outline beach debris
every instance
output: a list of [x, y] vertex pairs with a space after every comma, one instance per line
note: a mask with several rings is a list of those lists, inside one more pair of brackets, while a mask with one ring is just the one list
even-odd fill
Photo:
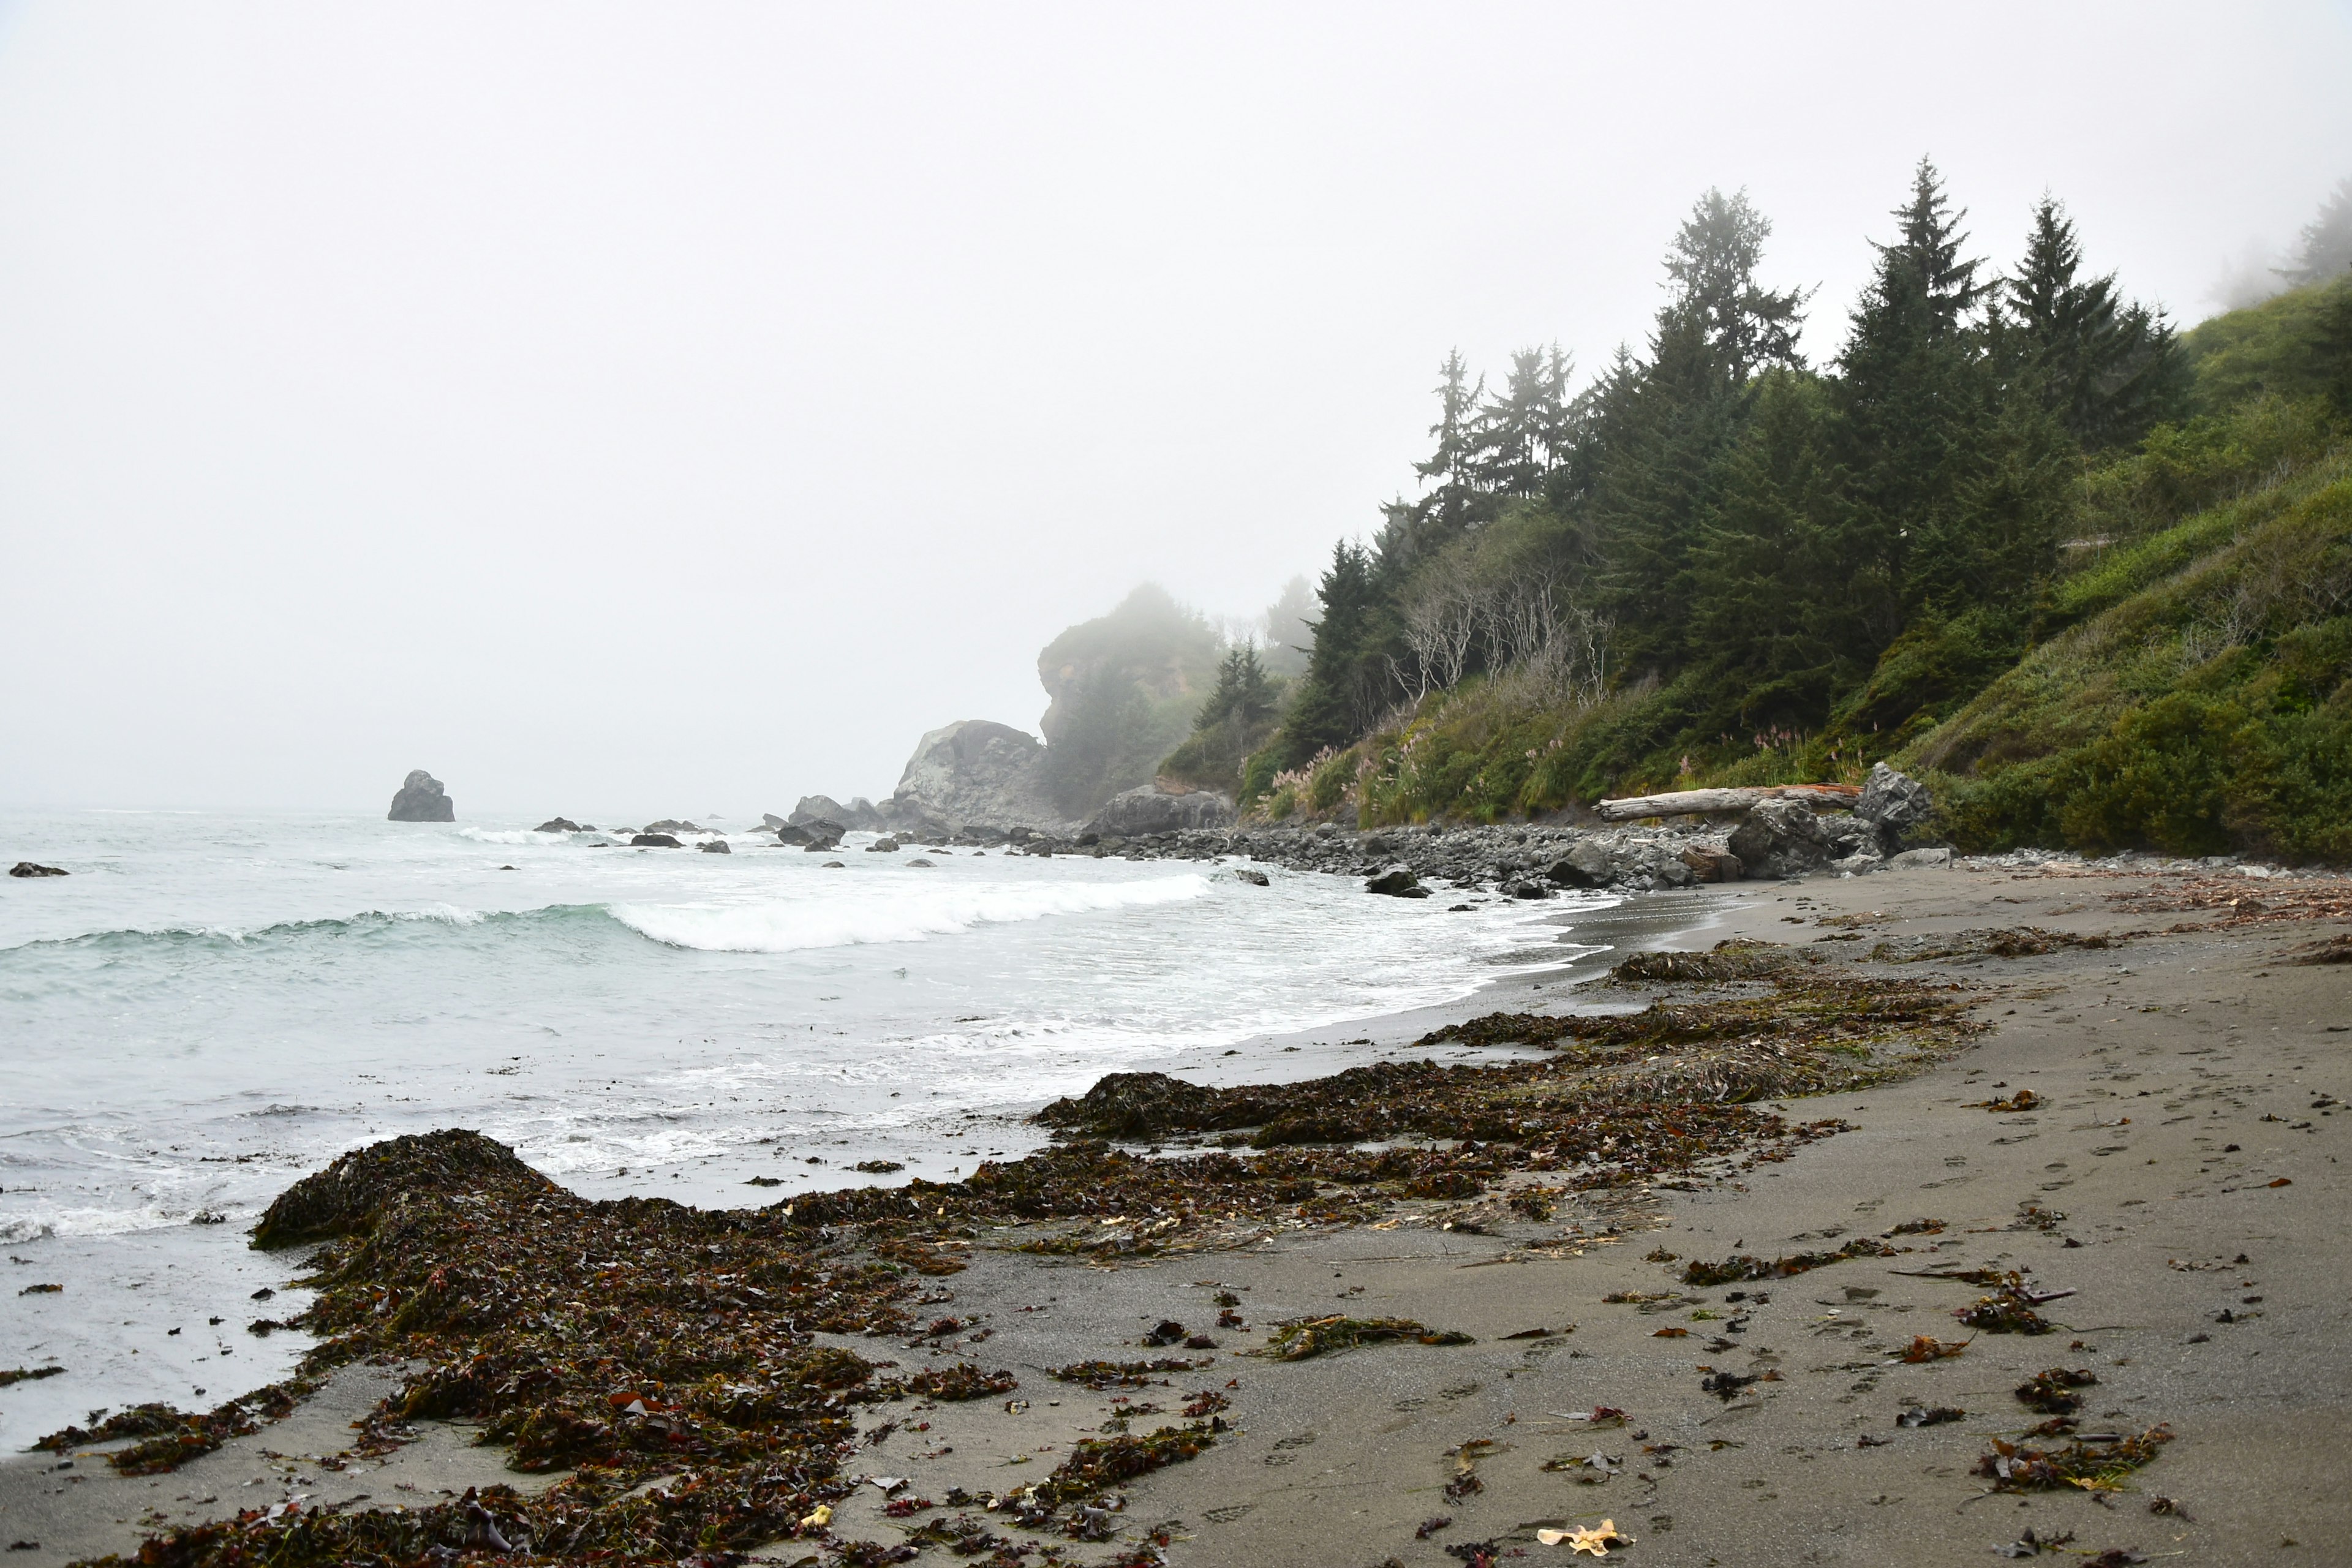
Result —
[[1173, 1320], [1163, 1320], [1143, 1336], [1140, 1342], [1146, 1346], [1160, 1347], [1180, 1344], [1189, 1336], [1183, 1324]]
[[1402, 1319], [1356, 1319], [1342, 1314], [1280, 1321], [1264, 1347], [1241, 1352], [1285, 1361], [1297, 1361], [1378, 1342], [1412, 1342], [1428, 1345], [1459, 1345], [1475, 1342], [1471, 1336], [1460, 1332], [1433, 1330], [1417, 1321]]
[[1965, 1418], [1966, 1411], [1958, 1407], [1914, 1405], [1899, 1411], [1895, 1418], [1898, 1427], [1916, 1428], [1958, 1421]]
[[1709, 1287], [1727, 1283], [1784, 1279], [1859, 1257], [1893, 1257], [1896, 1250], [1872, 1237], [1855, 1237], [1835, 1251], [1798, 1253], [1767, 1260], [1749, 1255], [1737, 1255], [1718, 1263], [1693, 1261], [1685, 1268], [1682, 1279], [1686, 1286]]
[[1077, 1363], [1048, 1370], [1048, 1375], [1059, 1381], [1078, 1383], [1097, 1393], [1122, 1386], [1141, 1386], [1166, 1382], [1165, 1374], [1186, 1372], [1212, 1363], [1213, 1357], [1198, 1360], [1174, 1359], [1118, 1363], [1098, 1360]]
[[2034, 1410], [2048, 1415], [2067, 1415], [2083, 1406], [2084, 1397], [2072, 1390], [2095, 1384], [2099, 1381], [2093, 1373], [2084, 1369], [2050, 1368], [2035, 1374], [2014, 1390], [2016, 1397]]
[[1688, 1329], [1678, 1326], [1667, 1326], [1654, 1331], [1653, 1337], [1672, 1338], [1688, 1337], [1690, 1332]]
[[1882, 1234], [1887, 1237], [1913, 1235], [1926, 1235], [1939, 1234], [1947, 1227], [1948, 1222], [1940, 1219], [1918, 1218], [1898, 1224]]
[[58, 1364], [34, 1368], [0, 1369], [0, 1389], [23, 1382], [37, 1381], [64, 1374], [68, 1369]]
[[1703, 1374], [1701, 1384], [1702, 1391], [1714, 1395], [1727, 1404], [1742, 1394], [1750, 1385], [1774, 1376], [1769, 1373], [1738, 1373], [1702, 1368]]
[[1446, 1453], [1454, 1461], [1454, 1473], [1442, 1489], [1448, 1501], [1459, 1502], [1462, 1499], [1484, 1491], [1484, 1483], [1475, 1473], [1475, 1466], [1478, 1460], [1496, 1451], [1499, 1447], [1494, 1440], [1482, 1438], [1466, 1441]]
[[2027, 926], [2012, 929], [1972, 930], [1940, 937], [1919, 937], [1879, 942], [1867, 956], [1873, 961], [1906, 963], [1952, 959], [1984, 958], [2014, 958], [2043, 955], [2066, 949], [2095, 950], [2110, 948], [2116, 940], [2104, 935], [2081, 935]]
[[1778, 943], [1728, 938], [1706, 952], [1642, 951], [1629, 955], [1610, 970], [1608, 979], [1617, 984], [1717, 984], [1750, 979], [1781, 971], [1807, 957], [1817, 962], [1821, 955], [1804, 953]]
[[1595, 1428], [1625, 1426], [1628, 1419], [1627, 1412], [1618, 1407], [1602, 1405], [1586, 1412], [1550, 1412], [1555, 1419], [1587, 1423]]
[[1538, 1530], [1536, 1533], [1539, 1543], [1547, 1545], [1568, 1544], [1572, 1554], [1588, 1553], [1596, 1557], [1605, 1557], [1612, 1549], [1628, 1547], [1635, 1543], [1634, 1539], [1620, 1534], [1612, 1519], [1604, 1519], [1598, 1527], [1560, 1529], [1546, 1528]]
[[881, 1159], [870, 1159], [855, 1163], [851, 1169], [862, 1173], [877, 1174], [892, 1173], [906, 1168], [902, 1163]]
[[2047, 1490], [2071, 1486], [2088, 1490], [2114, 1490], [2133, 1471], [2152, 1461], [2175, 1435], [2168, 1425], [2160, 1424], [2135, 1436], [2114, 1434], [2084, 1434], [2061, 1449], [2039, 1449], [1992, 1438], [1993, 1452], [1981, 1457], [1972, 1473], [1993, 1480], [1995, 1491]]
[[1906, 1363], [1919, 1364], [1958, 1356], [1973, 1340], [1946, 1342], [1924, 1334], [1914, 1337], [1898, 1359]]
[[21, 1289], [18, 1292], [20, 1297], [37, 1295], [62, 1293], [63, 1285], [56, 1283], [44, 1282], [32, 1284]]
[[68, 872], [62, 868], [27, 861], [18, 861], [12, 866], [7, 874], [14, 878], [24, 879], [52, 878], [68, 876]]
[[2147, 1510], [2153, 1514], [2178, 1518], [2186, 1522], [2195, 1522], [2194, 1518], [2179, 1500], [2169, 1497], [2158, 1495], [2151, 1499]]
[[2031, 1089], [2021, 1089], [2007, 1099], [1994, 1099], [1967, 1103], [1966, 1108], [1985, 1110], [1996, 1112], [2018, 1112], [2033, 1109], [2042, 1104], [2041, 1099]]
[[1427, 1540], [1433, 1535], [1451, 1526], [1454, 1522], [1451, 1515], [1440, 1515], [1425, 1519], [1415, 1530], [1415, 1539]]
[[2054, 1535], [2039, 1535], [2032, 1528], [2027, 1527], [2016, 1541], [1996, 1546], [1991, 1550], [1995, 1555], [2013, 1559], [2032, 1558], [2043, 1552], [2060, 1551], [2075, 1539], [2074, 1531], [2069, 1531]]
[[2021, 1290], [2005, 1290], [1999, 1294], [1981, 1297], [1972, 1305], [1957, 1310], [1954, 1315], [1962, 1324], [1983, 1332], [2037, 1335], [2053, 1331], [2054, 1326], [2032, 1310], [2030, 1298]]

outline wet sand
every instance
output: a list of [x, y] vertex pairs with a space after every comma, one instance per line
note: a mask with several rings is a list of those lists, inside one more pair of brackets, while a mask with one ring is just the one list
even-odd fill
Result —
[[[2287, 962], [2347, 922], [2303, 921], [2164, 933], [2217, 917], [2113, 905], [2144, 879], [1958, 869], [1740, 888], [1683, 947], [1736, 935], [1861, 952], [1884, 940], [2029, 925], [2081, 935], [2153, 931], [2116, 946], [1905, 966], [1964, 986], [1989, 1030], [1954, 1058], [1905, 1081], [1788, 1104], [1805, 1118], [1843, 1117], [1853, 1129], [1730, 1180], [1579, 1194], [1539, 1226], [1486, 1197], [1408, 1208], [1376, 1226], [1274, 1230], [1241, 1247], [1093, 1266], [980, 1247], [966, 1271], [932, 1281], [934, 1300], [990, 1334], [966, 1355], [1020, 1375], [1020, 1410], [993, 1400], [930, 1409], [860, 1453], [852, 1471], [909, 1479], [905, 1496], [1006, 1490], [1037, 1478], [1114, 1415], [1110, 1398], [1043, 1375], [1063, 1363], [1188, 1353], [1139, 1348], [1141, 1332], [1168, 1317], [1217, 1338], [1213, 1364], [1132, 1395], [1173, 1412], [1192, 1393], [1223, 1391], [1232, 1431], [1196, 1458], [1129, 1482], [1124, 1530], [1166, 1524], [1173, 1564], [1442, 1564], [1465, 1542], [1566, 1559], [1535, 1531], [1614, 1521], [1635, 1563], [1978, 1563], [2023, 1533], [2205, 1563], [2328, 1563], [2352, 1559], [2352, 1465], [2344, 1456], [2347, 1207], [2336, 1140], [2352, 1120], [2352, 968]], [[533, 1487], [451, 1431], [337, 1472], [299, 1456], [332, 1454], [391, 1374], [350, 1367], [299, 1415], [159, 1479], [121, 1479], [89, 1458], [60, 1472], [50, 1455], [0, 1462], [0, 1542], [41, 1541], [10, 1562], [47, 1563], [134, 1545], [142, 1518], [219, 1517], [293, 1494], [369, 1508], [495, 1481]], [[2084, 1432], [2171, 1427], [2175, 1439], [2117, 1490], [1994, 1494], [1971, 1471], [1990, 1443], [2039, 1420], [2010, 1391], [2047, 1366], [2087, 1369]], [[1950, 1315], [1981, 1292], [1918, 1270], [2018, 1269], [2051, 1291], [2052, 1335], [1977, 1334], [1958, 1357], [1914, 1366], [1895, 1358], [1915, 1335], [1969, 1339]], [[1242, 1355], [1278, 1320], [1330, 1312], [1409, 1318], [1475, 1337], [1468, 1346], [1383, 1345], [1287, 1364]], [[1686, 1261], [1829, 1248], [1921, 1219], [1943, 1227], [1887, 1237], [1911, 1253], [1853, 1258], [1732, 1293], [1679, 1284]], [[1638, 992], [1574, 997], [1557, 978], [1516, 980], [1449, 1013], [1639, 1003]], [[835, 1536], [892, 1542], [901, 1530], [867, 1487], [838, 1508]], [[1401, 1047], [1439, 1020], [1416, 1016], [1354, 1031]], [[1895, 1418], [1912, 1405], [1961, 1408], [1961, 1419], [1912, 1430]], [[1220, 1290], [1239, 1298], [1247, 1331], [1213, 1330]], [[1708, 1371], [1760, 1377], [1719, 1398], [1700, 1387]], [[1969, 1106], [2024, 1089], [2039, 1103], [2007, 1114]], [[1626, 1412], [1622, 1427], [1562, 1419], [1600, 1405]], [[811, 1544], [793, 1542], [762, 1555], [797, 1563]], [[1447, 1498], [1466, 1460], [1479, 1489]], [[1676, 1300], [1608, 1304], [1628, 1291]]]

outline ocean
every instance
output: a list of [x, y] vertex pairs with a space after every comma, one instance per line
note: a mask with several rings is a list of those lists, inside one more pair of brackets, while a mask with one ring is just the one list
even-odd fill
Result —
[[[758, 830], [726, 832], [732, 854], [617, 847], [607, 834], [540, 834], [522, 823], [394, 824], [352, 815], [86, 811], [0, 814], [0, 857], [66, 867], [68, 878], [0, 880], [0, 1368], [64, 1365], [65, 1374], [0, 1389], [0, 1450], [101, 1409], [156, 1399], [200, 1407], [283, 1374], [308, 1342], [299, 1333], [248, 1334], [247, 1322], [299, 1311], [299, 1257], [251, 1251], [244, 1232], [277, 1193], [343, 1151], [399, 1133], [468, 1126], [512, 1145], [534, 1166], [588, 1196], [658, 1195], [710, 1207], [769, 1203], [813, 1187], [967, 1173], [982, 1160], [1034, 1147], [1027, 1113], [1112, 1071], [1153, 1068], [1229, 1081], [1329, 1071], [1371, 1057], [1340, 1025], [1465, 996], [1490, 979], [1573, 959], [1577, 924], [1614, 901], [1601, 895], [1535, 903], [1369, 898], [1356, 879], [1272, 868], [1263, 889], [1215, 863], [871, 848], [866, 833], [823, 855], [783, 847]], [[1227, 1058], [1246, 1042], [1330, 1030], [1309, 1052]], [[904, 1173], [861, 1174], [849, 1167], [878, 1160]]]

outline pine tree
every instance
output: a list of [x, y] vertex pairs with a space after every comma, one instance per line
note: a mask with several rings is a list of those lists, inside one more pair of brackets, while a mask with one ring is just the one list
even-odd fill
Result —
[[1901, 586], [1906, 607], [1955, 591], [1963, 576], [1947, 559], [1958, 546], [1952, 500], [1973, 452], [1976, 425], [1984, 403], [1979, 342], [1971, 319], [1990, 286], [1976, 281], [1979, 261], [1960, 256], [1966, 240], [1933, 164], [1923, 159], [1916, 170], [1911, 198], [1896, 213], [1898, 238], [1878, 246], [1878, 266], [1853, 314], [1849, 340], [1840, 358], [1843, 449], [1861, 521], [1853, 542], [1868, 559], [1858, 564]]
[[2291, 267], [2277, 270], [2291, 285], [2301, 286], [2343, 278], [2352, 268], [2352, 176], [2339, 181], [2311, 223], [2301, 231], [2297, 258]]
[[2046, 195], [2037, 206], [2023, 263], [2002, 289], [2045, 405], [2086, 448], [2100, 449], [2135, 440], [2157, 422], [2178, 412], [2185, 391], [2185, 365], [2170, 327], [2155, 310], [2120, 298], [2113, 273], [2087, 279], [2081, 278], [2081, 247], [2074, 224], [2058, 203]]
[[1474, 431], [1475, 454], [1475, 477], [1478, 489], [1490, 497], [1531, 498], [1543, 494], [1549, 477], [1564, 461], [1570, 443], [1568, 391], [1570, 363], [1556, 343], [1548, 351], [1531, 348], [1515, 352], [1503, 395], [1482, 403]]
[[1315, 641], [1298, 698], [1284, 725], [1280, 748], [1282, 765], [1296, 768], [1325, 747], [1343, 747], [1356, 740], [1376, 709], [1382, 676], [1372, 667], [1379, 655], [1378, 599], [1370, 557], [1362, 547], [1344, 540], [1335, 546], [1332, 563], [1318, 586], [1322, 613], [1315, 629]]
[[1678, 660], [1690, 633], [1692, 597], [1691, 556], [1713, 504], [1714, 474], [1748, 417], [1752, 377], [1766, 365], [1794, 365], [1803, 296], [1763, 289], [1754, 276], [1770, 225], [1741, 195], [1728, 198], [1711, 189], [1695, 205], [1665, 259], [1669, 300], [1658, 315], [1648, 363], [1631, 373], [1622, 359], [1593, 426], [1599, 447], [1590, 505], [1605, 604], [1618, 628], [1621, 664], [1655, 668]]

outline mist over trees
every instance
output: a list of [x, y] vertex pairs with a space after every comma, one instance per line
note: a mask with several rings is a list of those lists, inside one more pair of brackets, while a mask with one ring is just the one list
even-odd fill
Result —
[[1413, 464], [1417, 492], [1388, 501], [1370, 542], [1339, 541], [1319, 577], [1307, 658], [1269, 711], [1223, 697], [1202, 707], [1178, 773], [1320, 811], [1349, 796], [1371, 812], [1381, 778], [1417, 778], [1386, 810], [1492, 812], [1691, 777], [1853, 770], [1915, 742], [2009, 669], [2053, 628], [2051, 595], [2084, 554], [2179, 513], [2257, 458], [2319, 450], [2330, 407], [2352, 413], [2352, 288], [2317, 288], [2352, 266], [2352, 180], [2342, 184], [2305, 232], [2289, 279], [2307, 286], [2242, 324], [2234, 316], [2200, 330], [2195, 364], [2171, 323], [2094, 263], [2064, 205], [2049, 195], [2021, 216], [2006, 266], [1990, 260], [1933, 163], [1922, 159], [1891, 219], [1834, 357], [1811, 366], [1798, 347], [1811, 296], [1769, 279], [1769, 220], [1743, 194], [1706, 191], [1668, 243], [1664, 299], [1644, 344], [1621, 351], [1582, 384], [1556, 346], [1517, 351], [1495, 385], [1455, 352], [1438, 367], [1428, 455]]

